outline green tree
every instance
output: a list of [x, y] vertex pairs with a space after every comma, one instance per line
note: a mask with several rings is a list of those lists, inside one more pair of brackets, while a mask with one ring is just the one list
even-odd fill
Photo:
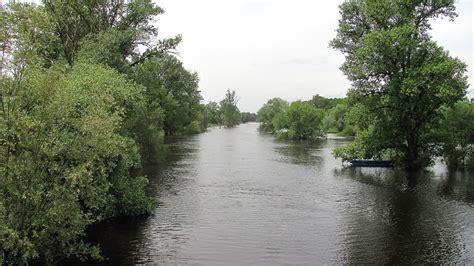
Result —
[[365, 148], [364, 157], [371, 158], [379, 154], [395, 153], [395, 160], [409, 170], [419, 169], [430, 164], [435, 153], [429, 133], [440, 118], [441, 110], [446, 106], [451, 106], [464, 97], [466, 89], [465, 64], [452, 57], [432, 40], [429, 34], [430, 19], [445, 17], [452, 19], [456, 16], [453, 0], [424, 1], [420, 0], [407, 1], [403, 0], [391, 1], [346, 1], [340, 7], [341, 16], [337, 36], [331, 43], [332, 47], [342, 52], [346, 57], [341, 69], [352, 82], [352, 87], [349, 93], [351, 100], [363, 105], [367, 111], [371, 126], [359, 134], [370, 139], [358, 148]]
[[55, 264], [67, 258], [100, 259], [99, 249], [82, 241], [87, 226], [111, 217], [122, 215], [138, 215], [148, 213], [154, 208], [151, 199], [145, 195], [146, 177], [133, 175], [150, 149], [154, 149], [165, 132], [201, 133], [207, 125], [207, 109], [200, 103], [201, 97], [198, 88], [198, 75], [184, 69], [181, 62], [165, 52], [173, 50], [181, 37], [158, 41], [154, 18], [163, 11], [150, 0], [116, 1], [101, 0], [96, 1], [46, 0], [43, 7], [32, 4], [16, 4], [0, 5], [0, 45], [2, 54], [0, 70], [0, 259], [8, 264], [26, 264], [30, 263]]
[[121, 71], [125, 71], [128, 65], [134, 65], [142, 62], [146, 59], [169, 50], [173, 50], [181, 39], [180, 35], [174, 38], [161, 40], [157, 39], [158, 30], [153, 22], [155, 17], [163, 13], [162, 9], [150, 0], [118, 1], [101, 0], [91, 1], [59, 0], [42, 0], [53, 26], [55, 35], [59, 37], [61, 50], [64, 58], [71, 65], [75, 62], [81, 50], [83, 57], [98, 63], [106, 64]]
[[324, 129], [328, 132], [335, 133], [340, 133], [346, 130], [346, 132], [350, 133], [351, 129], [349, 129], [345, 122], [345, 114], [346, 114], [348, 110], [348, 106], [345, 104], [337, 104], [336, 106], [328, 110], [323, 120], [323, 125]]
[[240, 124], [241, 120], [241, 117], [240, 112], [237, 106], [238, 98], [237, 100], [236, 92], [234, 91], [227, 90], [225, 96], [225, 97], [220, 103], [221, 116], [222, 122], [225, 127], [234, 127], [239, 124]]
[[252, 122], [256, 122], [257, 115], [254, 113], [246, 112], [242, 112], [241, 115], [241, 122], [243, 123]]
[[324, 133], [322, 129], [322, 122], [324, 115], [324, 111], [315, 107], [312, 103], [297, 101], [292, 103], [289, 107], [282, 112], [278, 113], [273, 120], [273, 126], [276, 131], [278, 136], [293, 139], [310, 139], [324, 136]]
[[474, 104], [464, 101], [460, 101], [452, 108], [447, 109], [444, 113], [444, 117], [440, 125], [439, 131], [437, 129], [436, 135], [440, 144], [440, 154], [451, 169], [468, 167], [470, 168], [474, 168], [474, 124], [472, 123], [474, 120]]
[[142, 103], [142, 89], [114, 71], [97, 66], [77, 64], [71, 71], [64, 72], [65, 67], [61, 65], [47, 70], [26, 69], [22, 80], [6, 77], [2, 79], [2, 96], [15, 101], [2, 101], [1, 135], [0, 175], [2, 179], [0, 186], [4, 216], [0, 242], [7, 263], [17, 264], [39, 259], [48, 264], [72, 257], [82, 259], [99, 257], [98, 249], [82, 241], [85, 229], [89, 224], [117, 215], [143, 214], [152, 210], [151, 200], [143, 193], [147, 178], [131, 176], [130, 171], [140, 165], [139, 149], [127, 129], [130, 115], [139, 110]]
[[273, 132], [275, 129], [273, 125], [273, 119], [280, 113], [287, 109], [289, 106], [288, 102], [280, 98], [274, 98], [269, 100], [258, 110], [257, 115], [257, 121], [261, 123], [260, 129], [264, 131], [266, 131]]
[[206, 110], [207, 108], [209, 118], [208, 119], [210, 124], [218, 125], [222, 124], [221, 116], [221, 112], [219, 104], [215, 102], [211, 101], [206, 106]]
[[188, 127], [195, 121], [199, 124], [199, 120], [202, 115], [200, 103], [202, 99], [198, 86], [199, 80], [197, 73], [190, 72], [184, 68], [182, 64], [175, 56], [169, 55], [159, 55], [149, 59], [134, 67], [131, 77], [145, 87], [145, 95], [149, 102], [149, 110], [151, 111], [158, 108], [162, 109], [164, 114], [164, 119], [163, 124], [166, 135], [178, 134], [186, 132]]
[[310, 102], [314, 104], [316, 108], [322, 109], [324, 110], [328, 110], [335, 107], [336, 105], [341, 104], [344, 102], [344, 99], [340, 98], [328, 98], [321, 96], [318, 94], [314, 96], [313, 96]]

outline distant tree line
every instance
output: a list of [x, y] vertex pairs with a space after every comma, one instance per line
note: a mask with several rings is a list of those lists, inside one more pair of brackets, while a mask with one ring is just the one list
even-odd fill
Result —
[[[361, 104], [348, 98], [326, 98], [317, 94], [309, 101], [296, 101], [291, 104], [281, 98], [274, 98], [267, 101], [259, 110], [257, 114], [257, 120], [260, 124], [260, 131], [272, 133], [279, 138], [303, 140], [324, 138], [329, 133], [336, 134], [340, 136], [359, 136], [365, 133], [372, 123], [368, 118], [368, 110]], [[428, 133], [432, 139], [433, 151], [432, 156], [441, 158], [451, 169], [462, 168], [474, 168], [474, 110], [474, 104], [463, 98], [452, 107], [444, 108], [440, 112], [437, 125]], [[393, 154], [388, 152], [374, 156], [365, 149], [369, 143], [363, 142], [361, 137], [357, 137], [350, 145], [335, 150], [334, 154], [344, 160], [361, 159], [376, 159], [395, 160]], [[370, 142], [370, 138], [365, 138]]]
[[240, 124], [240, 123], [255, 122], [258, 116], [254, 113], [246, 112], [241, 112], [237, 106], [238, 98], [235, 91], [227, 90], [224, 99], [218, 103], [210, 101], [206, 106], [207, 116], [207, 121], [210, 125], [219, 126], [230, 127], [234, 127]]
[[350, 108], [347, 103], [347, 99], [337, 98], [326, 98], [316, 94], [311, 100], [305, 101], [297, 101], [290, 104], [284, 100], [279, 98], [275, 98], [271, 99], [258, 110], [257, 117], [257, 121], [261, 123], [259, 128], [263, 131], [270, 132], [281, 138], [298, 139], [311, 139], [324, 137], [326, 133], [333, 133], [348, 136], [354, 135], [354, 130], [351, 124], [346, 121], [345, 117]]

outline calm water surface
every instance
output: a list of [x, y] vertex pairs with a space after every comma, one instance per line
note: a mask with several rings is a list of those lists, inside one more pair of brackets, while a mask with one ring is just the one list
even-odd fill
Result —
[[150, 179], [149, 191], [160, 205], [155, 214], [146, 218], [122, 219], [96, 226], [90, 233], [91, 239], [100, 245], [110, 264], [152, 263], [205, 265], [254, 264], [270, 265], [283, 264], [438, 263], [474, 264], [474, 174], [466, 172], [448, 173], [442, 165], [438, 164], [420, 177], [417, 184], [408, 184], [403, 173], [387, 169], [346, 169], [330, 154], [334, 148], [346, 144], [348, 140], [333, 138], [316, 142], [292, 142], [276, 140], [270, 135], [258, 133], [256, 123], [229, 129], [215, 128], [204, 134], [167, 141], [167, 158], [158, 165], [143, 169]]

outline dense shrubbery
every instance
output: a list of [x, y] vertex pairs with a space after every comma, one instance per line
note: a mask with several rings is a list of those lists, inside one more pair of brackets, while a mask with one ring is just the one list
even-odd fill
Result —
[[2, 55], [0, 81], [0, 259], [6, 264], [22, 264], [33, 262], [52, 264], [68, 258], [85, 259], [100, 259], [99, 248], [83, 242], [84, 230], [91, 224], [119, 215], [137, 215], [149, 213], [155, 204], [145, 195], [146, 177], [131, 174], [144, 162], [152, 158], [151, 154], [158, 152], [158, 147], [164, 134], [198, 133], [206, 129], [208, 112], [201, 102], [197, 74], [187, 71], [177, 59], [166, 53], [177, 45], [181, 37], [165, 40], [156, 39], [157, 28], [150, 22], [163, 11], [150, 0], [130, 1], [94, 1], [90, 2], [45, 0], [43, 6], [16, 3], [0, 6], [0, 18]]
[[273, 127], [278, 137], [294, 139], [311, 139], [321, 137], [323, 136], [322, 122], [324, 115], [323, 110], [316, 108], [312, 103], [297, 101], [292, 103], [289, 107], [275, 116], [273, 120]]
[[[257, 117], [261, 130], [274, 133], [277, 137], [293, 139], [307, 139], [321, 137], [328, 133], [334, 133], [344, 136], [352, 136], [356, 135], [352, 143], [334, 150], [334, 155], [345, 161], [356, 159], [368, 159], [391, 160], [398, 165], [403, 165], [405, 158], [404, 152], [390, 147], [379, 149], [387, 143], [382, 139], [372, 137], [382, 128], [374, 126], [373, 122], [376, 118], [365, 105], [351, 98], [337, 99], [325, 98], [316, 94], [313, 99], [305, 102], [297, 101], [290, 105], [284, 100], [276, 98], [270, 100], [259, 109]], [[474, 128], [472, 122], [474, 118], [474, 104], [463, 100], [457, 103], [453, 108], [444, 108], [442, 113], [432, 125], [431, 129], [425, 133], [424, 137], [430, 143], [428, 156], [419, 158], [424, 164], [429, 165], [432, 160], [433, 156], [440, 156], [451, 169], [462, 168], [474, 168]]]
[[280, 113], [286, 110], [289, 106], [288, 102], [282, 99], [278, 98], [274, 98], [269, 100], [258, 110], [257, 115], [257, 121], [261, 123], [260, 128], [261, 130], [269, 132], [274, 132], [275, 128], [273, 122], [274, 118]]
[[243, 123], [252, 122], [256, 122], [257, 118], [257, 115], [254, 113], [246, 112], [242, 112], [241, 115], [241, 122]]
[[84, 244], [81, 240], [85, 227], [90, 224], [117, 215], [133, 215], [146, 213], [152, 210], [152, 203], [144, 193], [147, 178], [130, 176], [130, 170], [140, 165], [139, 148], [127, 128], [134, 114], [140, 112], [143, 102], [142, 89], [113, 70], [94, 65], [76, 64], [73, 68], [64, 72], [65, 66], [54, 66], [47, 70], [30, 69], [25, 72], [25, 79], [15, 84], [14, 79], [4, 78], [2, 87], [14, 93], [5, 95], [11, 99], [3, 102], [6, 109], [2, 121], [2, 165], [1, 169], [5, 228], [1, 240], [7, 263], [26, 262], [39, 256], [49, 263], [70, 256], [97, 256], [97, 249]]
[[453, 169], [458, 168], [474, 168], [474, 104], [463, 101], [461, 101], [453, 108], [445, 110], [444, 115], [439, 128], [435, 133], [437, 141], [440, 145], [440, 154], [449, 167]]
[[260, 122], [260, 130], [273, 133], [280, 137], [295, 139], [303, 139], [321, 137], [326, 133], [334, 133], [342, 135], [349, 136], [354, 134], [355, 129], [351, 122], [347, 122], [345, 118], [351, 108], [347, 103], [345, 99], [331, 98], [327, 98], [317, 95], [308, 101], [300, 101], [294, 102], [290, 105], [285, 101], [279, 98], [274, 98], [267, 101], [259, 110], [257, 114], [257, 121]]
[[200, 123], [201, 113], [201, 107], [200, 102], [202, 98], [198, 89], [198, 78], [197, 73], [191, 73], [182, 66], [182, 63], [173, 56], [164, 54], [166, 55], [157, 55], [132, 68], [132, 76], [134, 80], [145, 87], [145, 94], [150, 110], [161, 110], [163, 114], [162, 127], [167, 135], [171, 135], [185, 133], [194, 121], [194, 125]]

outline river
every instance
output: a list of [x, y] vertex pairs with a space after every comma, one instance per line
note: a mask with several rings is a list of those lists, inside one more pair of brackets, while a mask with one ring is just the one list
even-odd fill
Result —
[[405, 263], [474, 264], [474, 174], [467, 172], [449, 173], [440, 162], [420, 176], [416, 184], [408, 184], [403, 173], [392, 169], [359, 169], [345, 168], [331, 154], [333, 149], [350, 142], [346, 139], [334, 138], [313, 142], [283, 141], [257, 131], [258, 123], [248, 123], [232, 129], [214, 128], [201, 135], [168, 139], [166, 146], [166, 158], [158, 164], [146, 167], [144, 171], [150, 178], [149, 191], [159, 205], [155, 213], [148, 217], [119, 219], [95, 226], [89, 233], [90, 240], [100, 245], [109, 264], [132, 264], [143, 263], [213, 265], [256, 264], [260, 265], [359, 264], [396, 264]]

